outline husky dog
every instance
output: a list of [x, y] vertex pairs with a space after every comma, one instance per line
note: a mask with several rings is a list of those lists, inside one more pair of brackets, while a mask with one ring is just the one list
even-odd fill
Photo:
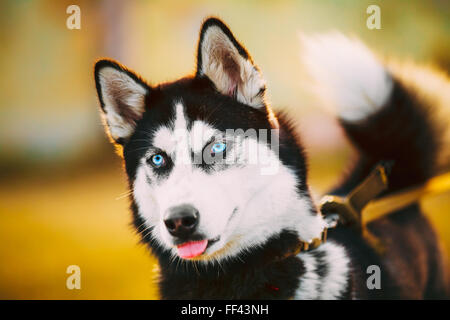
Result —
[[[168, 299], [308, 299], [446, 298], [447, 281], [444, 263], [436, 235], [417, 203], [408, 206], [370, 224], [370, 232], [387, 244], [385, 253], [380, 254], [355, 230], [342, 226], [330, 230], [327, 241], [313, 250], [296, 252], [299, 241], [308, 242], [321, 237], [328, 223], [318, 210], [309, 191], [305, 153], [290, 120], [282, 114], [275, 114], [265, 100], [266, 85], [262, 74], [246, 50], [223, 22], [216, 18], [209, 18], [202, 24], [198, 44], [196, 74], [172, 82], [152, 86], [131, 70], [112, 60], [99, 60], [95, 66], [95, 80], [103, 118], [109, 135], [122, 154], [129, 182], [131, 206], [135, 228], [158, 259], [160, 267], [158, 282], [161, 298]], [[382, 64], [361, 42], [337, 35], [303, 39], [304, 60], [314, 79], [330, 97], [344, 131], [359, 152], [359, 159], [331, 194], [345, 195], [364, 179], [377, 162], [388, 159], [394, 162], [387, 194], [422, 183], [435, 174], [443, 149], [442, 129], [432, 114], [441, 102], [437, 96], [419, 94], [420, 86], [415, 86]], [[366, 269], [371, 265], [379, 266], [381, 273], [381, 289], [368, 290]], [[428, 75], [433, 81], [448, 93], [448, 82], [438, 75]], [[254, 162], [250, 150], [257, 150], [262, 157]]]

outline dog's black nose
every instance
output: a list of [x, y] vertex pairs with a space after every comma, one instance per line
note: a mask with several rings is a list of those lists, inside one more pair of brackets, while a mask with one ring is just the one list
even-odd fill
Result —
[[198, 210], [194, 207], [187, 204], [176, 206], [169, 209], [166, 215], [164, 222], [169, 233], [173, 236], [182, 239], [187, 239], [195, 230], [198, 224], [199, 219], [199, 215]]

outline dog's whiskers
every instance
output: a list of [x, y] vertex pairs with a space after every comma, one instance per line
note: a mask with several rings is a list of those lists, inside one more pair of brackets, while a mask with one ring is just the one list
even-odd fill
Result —
[[200, 276], [200, 273], [198, 268], [197, 265], [196, 261], [193, 261], [193, 264], [197, 274], [198, 275]]
[[145, 225], [146, 221], [143, 222], [138, 226], [135, 228], [139, 231], [140, 228], [144, 225]]
[[129, 190], [121, 194], [117, 197], [116, 198], [115, 200], [119, 200], [124, 198], [127, 197], [132, 194], [132, 190]]

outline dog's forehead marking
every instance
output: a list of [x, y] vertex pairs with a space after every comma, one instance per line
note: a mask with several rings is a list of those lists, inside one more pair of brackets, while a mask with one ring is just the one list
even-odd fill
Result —
[[182, 164], [191, 164], [190, 150], [189, 135], [188, 129], [187, 122], [184, 112], [184, 106], [181, 101], [179, 101], [174, 103], [175, 113], [175, 117], [173, 121], [173, 138], [175, 143], [174, 156], [175, 163]]
[[[175, 115], [175, 117], [173, 121], [174, 127], [174, 132], [181, 131], [183, 134], [183, 132], [187, 132], [187, 123], [184, 112], [184, 106], [182, 102], [178, 101], [174, 103]], [[181, 133], [180, 136], [182, 136]]]

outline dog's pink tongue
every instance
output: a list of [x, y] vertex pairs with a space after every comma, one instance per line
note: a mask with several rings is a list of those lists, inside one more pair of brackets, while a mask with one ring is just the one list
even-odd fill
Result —
[[202, 240], [200, 241], [194, 241], [185, 243], [177, 247], [179, 256], [183, 258], [192, 258], [197, 256], [203, 253], [205, 250], [207, 246], [208, 242], [208, 240]]

